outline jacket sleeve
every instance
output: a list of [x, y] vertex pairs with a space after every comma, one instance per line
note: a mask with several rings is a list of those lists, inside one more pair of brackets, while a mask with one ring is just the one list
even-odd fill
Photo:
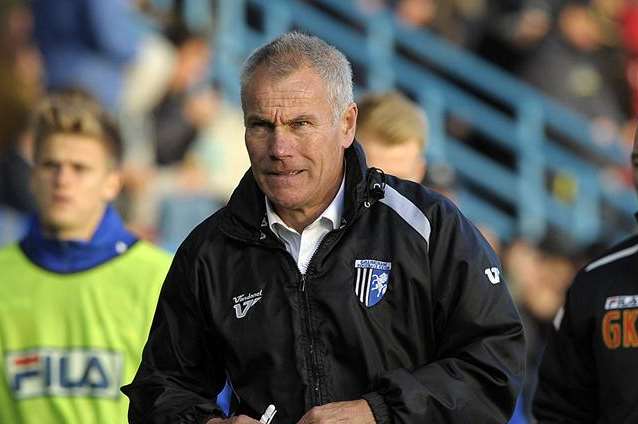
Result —
[[597, 423], [598, 412], [597, 408], [598, 404], [596, 370], [592, 349], [592, 338], [594, 327], [591, 307], [586, 304], [591, 298], [591, 294], [583, 293], [582, 286], [583, 271], [576, 278], [567, 294], [563, 317], [558, 328], [550, 337], [540, 367], [538, 385], [533, 404], [533, 412], [539, 423]]
[[222, 389], [225, 381], [225, 371], [219, 364], [223, 364], [220, 346], [213, 344], [217, 338], [205, 319], [206, 309], [201, 307], [206, 291], [199, 288], [197, 276], [199, 267], [196, 259], [192, 259], [186, 247], [182, 245], [176, 255], [162, 288], [148, 339], [144, 349], [140, 366], [132, 383], [121, 389], [130, 398], [129, 422], [133, 424], [200, 424], [214, 416], [223, 416], [215, 401], [217, 393]]
[[475, 227], [449, 204], [432, 222], [440, 222], [437, 229], [433, 229], [428, 248], [429, 262], [424, 266], [429, 266], [432, 278], [433, 310], [429, 315], [434, 319], [436, 354], [434, 360], [412, 370], [404, 369], [393, 370], [380, 377], [374, 386], [374, 391], [363, 396], [369, 402], [377, 423], [506, 423], [511, 415], [523, 380], [525, 349], [522, 324], [505, 283], [497, 257]]

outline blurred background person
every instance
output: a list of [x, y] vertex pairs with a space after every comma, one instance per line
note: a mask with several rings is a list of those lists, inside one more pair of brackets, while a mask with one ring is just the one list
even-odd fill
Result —
[[597, 141], [601, 143], [610, 143], [614, 132], [619, 130], [628, 118], [627, 111], [623, 100], [628, 91], [624, 76], [621, 50], [608, 39], [600, 19], [596, 16], [594, 6], [579, 0], [569, 0], [558, 11], [556, 25], [545, 38], [543, 43], [521, 68], [521, 77], [564, 104], [592, 119], [597, 128]]
[[191, 30], [186, 24], [182, 9], [177, 5], [163, 32], [174, 51], [174, 60], [166, 86], [146, 116], [148, 131], [143, 137], [147, 139], [147, 152], [139, 152], [127, 161], [125, 182], [127, 220], [137, 233], [160, 244], [173, 252], [190, 230], [227, 201], [233, 189], [250, 165], [242, 142], [244, 126], [242, 114], [237, 107], [223, 98], [214, 85], [211, 77], [214, 49], [211, 35]]
[[34, 211], [35, 203], [28, 187], [31, 155], [31, 139], [27, 130], [30, 111], [42, 94], [42, 69], [40, 55], [31, 38], [33, 22], [29, 8], [20, 2], [11, 1], [0, 4], [0, 192], [0, 245], [13, 241], [22, 235], [26, 222], [26, 215]]
[[134, 61], [139, 49], [140, 36], [132, 20], [132, 7], [126, 0], [101, 1], [97, 0], [33, 0], [32, 7], [35, 24], [35, 37], [44, 60], [46, 84], [48, 89], [57, 89], [71, 87], [81, 87], [94, 95], [114, 113], [117, 109], [120, 99], [123, 77], [127, 65]]
[[502, 68], [515, 74], [521, 71], [521, 67], [529, 57], [534, 54], [552, 29], [554, 18], [559, 2], [548, 0], [503, 0], [487, 2], [489, 24], [484, 25], [484, 29], [475, 51], [481, 56]]
[[398, 91], [379, 93], [370, 93], [363, 96], [356, 102], [359, 108], [356, 136], [358, 141], [363, 145], [369, 165], [381, 169], [386, 173], [415, 182], [422, 182], [426, 172], [426, 163], [425, 154], [426, 146], [427, 122], [423, 110], [416, 104]]
[[456, 177], [453, 169], [443, 162], [427, 166], [426, 151], [427, 151], [428, 123], [427, 116], [422, 108], [399, 91], [365, 93], [358, 100], [359, 113], [357, 123], [357, 139], [364, 147], [368, 163], [372, 166], [380, 168], [387, 173], [404, 179], [423, 184], [453, 200], [456, 198]]
[[490, 2], [485, 0], [397, 0], [390, 2], [399, 21], [408, 27], [428, 29], [446, 38], [459, 46], [470, 49], [474, 48], [484, 30], [489, 11], [488, 7]]
[[[146, 30], [141, 17], [134, 8], [134, 3], [127, 0], [102, 1], [98, 0], [32, 0], [31, 6], [35, 23], [34, 28], [34, 36], [43, 58], [45, 69], [45, 84], [48, 89], [60, 89], [70, 87], [80, 87], [93, 95], [113, 113], [117, 112], [121, 104], [127, 71], [134, 66], [140, 57], [145, 57], [143, 51], [148, 46], [156, 46], [155, 41], [148, 41], [150, 32]], [[146, 84], [151, 78], [153, 70], [147, 67]]]
[[119, 393], [119, 387], [132, 379], [139, 362], [161, 285], [171, 260], [167, 254], [137, 238], [127, 230], [112, 204], [120, 189], [121, 141], [116, 126], [97, 102], [83, 92], [67, 91], [46, 97], [40, 104], [33, 119], [34, 165], [31, 176], [31, 185], [37, 205], [37, 214], [32, 218], [26, 237], [0, 250], [0, 264], [3, 274], [0, 290], [0, 355], [5, 359], [0, 371], [0, 423], [126, 423], [127, 400]]

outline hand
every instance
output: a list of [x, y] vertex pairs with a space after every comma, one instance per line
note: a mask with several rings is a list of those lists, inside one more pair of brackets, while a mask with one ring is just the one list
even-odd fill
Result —
[[374, 417], [368, 403], [364, 400], [356, 400], [354, 401], [337, 402], [315, 407], [310, 410], [299, 420], [297, 424], [328, 424], [332, 423], [355, 424], [375, 424]]
[[227, 419], [215, 418], [208, 420], [206, 424], [261, 424], [260, 422], [252, 418], [245, 415], [241, 415], [237, 416], [234, 416]]

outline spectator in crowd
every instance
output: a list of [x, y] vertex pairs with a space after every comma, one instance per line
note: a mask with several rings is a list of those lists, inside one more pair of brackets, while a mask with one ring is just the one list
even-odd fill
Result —
[[[637, 357], [638, 339], [636, 322], [638, 317], [638, 287], [635, 276], [638, 265], [638, 236], [632, 236], [614, 246], [601, 256], [581, 269], [567, 293], [565, 305], [555, 319], [556, 331], [552, 333], [541, 364], [538, 388], [534, 401], [534, 414], [540, 423], [551, 422], [605, 423], [620, 422], [636, 422], [638, 418], [638, 405], [635, 401], [637, 395], [633, 383], [638, 377]], [[631, 161], [634, 171], [634, 181], [638, 188], [638, 138], [635, 139]]]
[[164, 96], [152, 111], [152, 120], [154, 129], [155, 157], [156, 163], [161, 166], [174, 164], [183, 160], [187, 151], [196, 139], [199, 130], [204, 129], [210, 122], [215, 112], [216, 104], [215, 94], [207, 83], [211, 53], [207, 41], [203, 37], [192, 33], [183, 25], [175, 25], [169, 29], [167, 37], [173, 44], [176, 50], [176, 62]]
[[488, 2], [484, 0], [398, 0], [390, 3], [395, 3], [394, 9], [399, 21], [410, 27], [417, 28], [427, 28], [460, 46], [471, 49], [482, 33], [487, 18]]
[[520, 71], [526, 60], [535, 53], [551, 29], [558, 2], [547, 0], [503, 0], [488, 2], [488, 6], [489, 25], [485, 25], [485, 30], [476, 50], [479, 55], [500, 67], [516, 74]]
[[506, 275], [524, 325], [527, 345], [526, 375], [521, 400], [522, 413], [529, 422], [533, 422], [531, 408], [533, 395], [536, 388], [538, 369], [543, 351], [552, 325], [552, 320], [563, 303], [565, 293], [576, 271], [574, 260], [566, 255], [567, 251], [548, 239], [537, 245], [522, 238], [517, 238], [504, 249], [503, 258]]
[[400, 178], [416, 182], [422, 182], [426, 172], [426, 162], [425, 157], [427, 125], [425, 115], [419, 106], [398, 92], [387, 92], [385, 93], [371, 93], [364, 96], [357, 102], [359, 110], [357, 121], [356, 137], [364, 148], [368, 164]]
[[111, 203], [118, 193], [120, 182], [119, 163], [122, 156], [122, 147], [116, 127], [96, 101], [81, 92], [66, 92], [47, 96], [36, 111], [33, 122], [34, 160], [31, 183], [37, 206], [37, 213], [23, 239], [0, 250], [2, 281], [0, 285], [0, 354], [4, 361], [0, 371], [0, 423], [117, 423], [126, 421], [127, 399], [119, 393], [119, 386], [131, 379], [138, 365], [162, 281], [169, 265], [169, 255], [129, 234]]
[[35, 211], [36, 204], [33, 196], [28, 187], [29, 176], [31, 171], [31, 158], [32, 140], [28, 130], [16, 136], [17, 140], [5, 151], [0, 154], [0, 207], [10, 208], [15, 212], [21, 214], [29, 214]]
[[622, 43], [625, 53], [626, 60], [625, 73], [628, 84], [631, 90], [631, 98], [632, 112], [633, 116], [638, 116], [638, 2], [628, 1], [620, 13], [619, 19], [620, 25], [620, 31]]
[[140, 46], [140, 34], [132, 16], [132, 6], [125, 0], [33, 0], [32, 5], [35, 21], [35, 37], [44, 59], [46, 74], [46, 85], [48, 89], [57, 89], [71, 87], [80, 87], [94, 95], [113, 112], [118, 109], [126, 67], [134, 61]]
[[[352, 69], [342, 53], [317, 38], [288, 32], [254, 52], [244, 65], [241, 81], [246, 128], [245, 139], [252, 166], [225, 207], [195, 229], [179, 249], [164, 286], [141, 366], [132, 384], [122, 389], [131, 398], [130, 422], [256, 423], [262, 412], [276, 410], [275, 423], [376, 422], [504, 422], [511, 416], [522, 375], [524, 344], [520, 322], [500, 273], [497, 257], [475, 229], [447, 199], [418, 185], [367, 168], [360, 145], [353, 142], [358, 108], [352, 100]], [[233, 419], [226, 419], [212, 400], [228, 378], [234, 393]]]
[[40, 57], [37, 50], [31, 42], [32, 21], [30, 12], [27, 6], [18, 2], [4, 2], [0, 8], [0, 194], [0, 245], [12, 242], [23, 235], [27, 214], [34, 210], [35, 203], [28, 186], [28, 176], [30, 172], [31, 148], [31, 138], [26, 130], [28, 123], [30, 111], [41, 94], [41, 80], [42, 71]]
[[628, 90], [619, 83], [623, 78], [622, 67], [617, 50], [605, 48], [602, 27], [592, 13], [590, 6], [579, 1], [569, 0], [558, 13], [557, 27], [546, 37], [545, 41], [536, 52], [526, 63], [521, 72], [522, 77], [565, 105], [583, 114], [598, 125], [598, 141], [607, 141], [619, 127], [619, 123], [624, 123], [626, 116], [621, 99], [623, 93]]
[[[150, 113], [152, 156], [151, 166], [145, 165], [137, 156], [135, 163], [129, 162], [126, 174], [126, 192], [128, 200], [128, 220], [137, 232], [155, 240], [171, 250], [175, 249], [192, 228], [227, 200], [249, 165], [248, 158], [244, 148], [234, 140], [243, 135], [243, 122], [241, 114], [237, 107], [225, 101], [212, 85], [210, 72], [213, 50], [209, 39], [203, 35], [189, 30], [181, 19], [175, 18], [166, 31], [167, 38], [175, 47], [175, 58], [166, 90]], [[191, 208], [181, 208], [182, 204], [190, 204]]]
[[0, 7], [0, 111], [0, 153], [8, 148], [16, 142], [17, 135], [25, 128], [25, 118], [29, 113], [34, 103], [42, 94], [41, 86], [42, 68], [39, 53], [31, 42], [32, 18], [27, 6], [17, 4], [6, 7]]

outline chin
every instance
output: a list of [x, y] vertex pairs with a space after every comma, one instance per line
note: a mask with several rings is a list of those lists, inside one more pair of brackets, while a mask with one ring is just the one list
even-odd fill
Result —
[[271, 203], [277, 207], [287, 209], [298, 209], [301, 204], [300, 198], [295, 198], [288, 196], [281, 196], [273, 195], [268, 197]]
[[77, 219], [75, 220], [71, 217], [61, 215], [63, 214], [50, 215], [41, 217], [42, 224], [48, 227], [49, 229], [57, 231], [64, 230], [72, 226], [72, 225]]

